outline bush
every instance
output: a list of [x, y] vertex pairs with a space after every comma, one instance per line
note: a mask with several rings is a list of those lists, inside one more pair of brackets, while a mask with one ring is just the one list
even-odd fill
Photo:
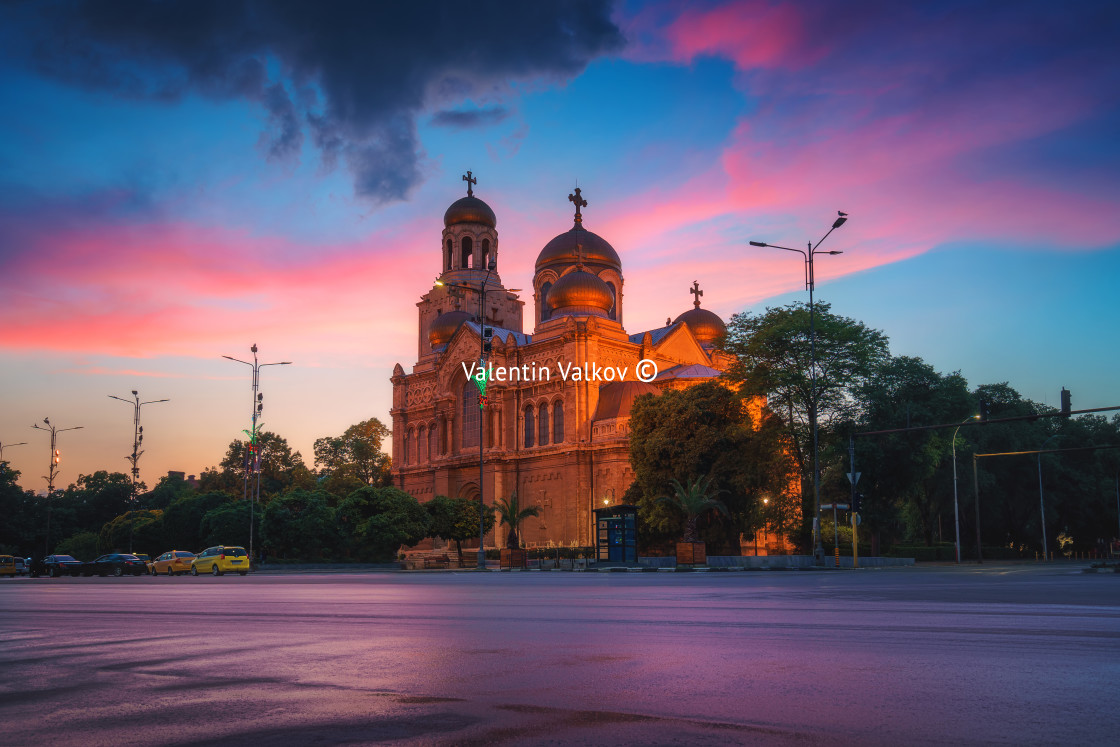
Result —
[[68, 554], [81, 561], [90, 561], [95, 559], [99, 556], [98, 547], [99, 539], [98, 534], [91, 532], [79, 532], [57, 544], [52, 554]]

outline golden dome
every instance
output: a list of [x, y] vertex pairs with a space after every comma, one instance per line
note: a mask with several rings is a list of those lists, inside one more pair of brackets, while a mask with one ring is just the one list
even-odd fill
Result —
[[546, 266], [558, 264], [575, 264], [581, 261], [585, 264], [606, 266], [621, 272], [621, 262], [619, 256], [610, 244], [598, 235], [583, 228], [581, 224], [577, 224], [570, 230], [555, 237], [542, 249], [536, 261], [535, 267], [538, 272]]
[[447, 210], [444, 217], [445, 227], [449, 227], [453, 225], [467, 223], [482, 224], [492, 228], [496, 228], [496, 215], [487, 203], [474, 196], [467, 196], [455, 201]]
[[683, 322], [689, 327], [695, 337], [704, 345], [713, 345], [718, 338], [726, 332], [726, 327], [722, 319], [712, 312], [698, 306], [676, 317], [674, 323]]
[[474, 319], [472, 315], [463, 311], [451, 311], [442, 314], [434, 320], [429, 330], [429, 342], [433, 349], [446, 345], [464, 322]]
[[578, 269], [559, 278], [549, 291], [546, 299], [549, 307], [559, 314], [566, 309], [571, 312], [605, 316], [615, 304], [610, 288], [604, 281], [595, 275], [580, 269]]

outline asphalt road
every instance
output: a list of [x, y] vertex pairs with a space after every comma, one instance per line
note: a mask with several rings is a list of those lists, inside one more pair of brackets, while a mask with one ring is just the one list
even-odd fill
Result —
[[654, 573], [369, 573], [157, 578], [0, 580], [0, 745], [161, 745], [478, 744], [1120, 744], [1120, 574], [1081, 574], [1076, 566], [984, 566], [840, 572]]

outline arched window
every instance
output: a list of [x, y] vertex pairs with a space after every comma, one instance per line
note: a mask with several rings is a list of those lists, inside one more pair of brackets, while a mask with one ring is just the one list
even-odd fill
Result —
[[462, 389], [462, 432], [461, 445], [463, 449], [479, 446], [479, 428], [481, 416], [479, 407], [478, 390], [474, 382], [469, 378]]
[[429, 426], [428, 435], [429, 433], [429, 457], [430, 461], [435, 461], [439, 454], [438, 447], [438, 423], [434, 423]]
[[438, 425], [439, 448], [439, 452], [441, 455], [445, 455], [449, 452], [448, 443], [448, 424], [446, 419], [441, 419]]
[[551, 316], [551, 309], [547, 301], [548, 294], [552, 286], [552, 282], [546, 282], [541, 286], [540, 293], [541, 322], [549, 320]]
[[483, 239], [481, 245], [481, 253], [480, 258], [481, 262], [480, 267], [482, 269], [488, 268], [489, 261], [490, 243], [489, 239]]
[[535, 433], [534, 420], [534, 409], [532, 405], [525, 407], [524, 416], [524, 444], [525, 448], [530, 448], [534, 446], [534, 437]]
[[452, 269], [453, 247], [453, 240], [449, 238], [446, 243], [446, 252], [444, 260], [444, 268], [446, 272]]
[[405, 465], [409, 464], [409, 455], [412, 438], [412, 432], [411, 429], [405, 432], [403, 447], [402, 461]]
[[609, 319], [613, 320], [617, 320], [617, 294], [615, 286], [612, 282], [607, 282], [607, 285], [610, 291], [612, 304], [608, 314]]
[[418, 430], [417, 438], [418, 452], [418, 464], [423, 464], [428, 460], [427, 445], [428, 441], [426, 428], [422, 425]]
[[547, 403], [543, 403], [539, 406], [538, 419], [538, 445], [543, 446], [548, 444], [549, 440], [549, 412]]
[[558, 400], [553, 405], [553, 413], [552, 417], [553, 431], [553, 444], [564, 443], [564, 431], [563, 402]]
[[461, 241], [461, 262], [460, 267], [465, 269], [471, 267], [471, 263], [473, 252], [473, 243], [470, 237], [464, 236]]

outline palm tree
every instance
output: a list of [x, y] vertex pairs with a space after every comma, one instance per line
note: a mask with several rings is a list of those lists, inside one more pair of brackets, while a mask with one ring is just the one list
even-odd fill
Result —
[[698, 542], [696, 522], [699, 517], [712, 510], [717, 511], [728, 517], [729, 513], [723, 502], [716, 497], [726, 491], [711, 488], [712, 479], [702, 476], [693, 480], [689, 480], [687, 485], [683, 486], [675, 479], [670, 480], [675, 494], [673, 496], [660, 496], [656, 501], [669, 503], [681, 509], [687, 516], [682, 542]]
[[521, 509], [516, 491], [514, 491], [508, 499], [498, 498], [494, 504], [494, 508], [498, 515], [499, 523], [509, 526], [509, 533], [507, 537], [507, 548], [514, 549], [519, 548], [519, 526], [522, 521], [530, 517], [537, 517], [540, 513], [540, 507], [536, 505]]

